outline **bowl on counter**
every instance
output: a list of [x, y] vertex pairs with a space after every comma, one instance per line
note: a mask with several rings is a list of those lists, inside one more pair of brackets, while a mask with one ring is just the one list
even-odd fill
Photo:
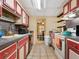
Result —
[[67, 36], [72, 36], [72, 33], [68, 31], [64, 31], [62, 34], [62, 35]]
[[4, 34], [4, 32], [0, 31], [0, 36], [1, 38]]

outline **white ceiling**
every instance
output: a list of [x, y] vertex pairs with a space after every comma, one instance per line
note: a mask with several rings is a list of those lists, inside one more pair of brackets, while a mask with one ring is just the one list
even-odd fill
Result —
[[37, 10], [36, 7], [35, 9], [33, 5], [32, 7], [32, 3], [31, 0], [18, 0], [22, 5], [25, 9], [29, 15], [34, 16], [55, 16], [59, 15], [62, 11], [63, 9], [63, 5], [68, 1], [66, 0], [46, 0], [46, 8], [45, 9]]

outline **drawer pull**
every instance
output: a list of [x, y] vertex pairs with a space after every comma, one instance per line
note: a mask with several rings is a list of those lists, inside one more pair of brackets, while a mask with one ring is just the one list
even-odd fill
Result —
[[6, 52], [5, 55], [8, 55], [10, 53]]

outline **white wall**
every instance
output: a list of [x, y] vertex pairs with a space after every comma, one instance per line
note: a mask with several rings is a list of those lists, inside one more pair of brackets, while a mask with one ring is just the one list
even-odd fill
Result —
[[34, 41], [33, 39], [35, 45], [35, 41], [37, 40], [37, 22], [36, 17], [30, 17], [29, 20], [29, 29], [30, 31], [34, 31], [34, 36], [33, 34], [34, 38], [33, 36]]

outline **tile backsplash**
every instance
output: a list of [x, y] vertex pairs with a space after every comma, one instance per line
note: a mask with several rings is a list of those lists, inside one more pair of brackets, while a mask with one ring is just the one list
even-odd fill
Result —
[[14, 23], [4, 22], [5, 21], [0, 21], [0, 27], [6, 31], [6, 32], [11, 30], [13, 33], [15, 28], [14, 27]]

